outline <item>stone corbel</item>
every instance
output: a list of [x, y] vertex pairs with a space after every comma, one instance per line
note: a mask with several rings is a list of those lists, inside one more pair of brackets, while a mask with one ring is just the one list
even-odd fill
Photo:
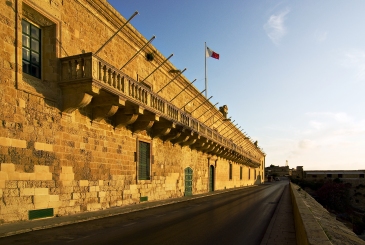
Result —
[[208, 139], [204, 138], [201, 138], [201, 139], [195, 142], [195, 143], [189, 146], [193, 149], [201, 150], [200, 149], [205, 146], [206, 147], [208, 143]]
[[172, 143], [175, 144], [180, 143], [178, 144], [185, 142], [191, 137], [195, 134], [190, 130], [186, 128], [182, 128], [181, 131], [181, 132], [180, 136], [171, 140]]
[[193, 144], [198, 140], [200, 139], [200, 138], [199, 134], [195, 133], [191, 133], [193, 134], [189, 137], [189, 139], [183, 142], [178, 143], [182, 146], [189, 146]]
[[171, 129], [176, 128], [176, 124], [173, 122], [161, 117], [159, 121], [155, 121], [151, 129], [151, 136], [154, 137], [161, 137], [167, 135], [169, 132], [170, 134]]
[[100, 96], [98, 96], [94, 97], [92, 101], [93, 111], [93, 120], [96, 121], [101, 121], [101, 120], [112, 116], [118, 111], [119, 107], [124, 107], [125, 105], [125, 99], [117, 95], [115, 95], [108, 93], [104, 91], [100, 91]]
[[222, 149], [224, 147], [218, 144], [210, 153], [214, 155], [218, 155], [218, 154]]
[[219, 145], [217, 143], [213, 142], [211, 142], [210, 147], [203, 151], [207, 152], [205, 153], [209, 153], [213, 151], [215, 151], [213, 150], [219, 147]]
[[133, 133], [137, 133], [144, 130], [149, 130], [153, 125], [155, 121], [159, 121], [160, 116], [156, 114], [146, 111], [145, 111], [143, 115], [139, 115], [137, 119], [134, 123], [130, 125], [130, 128]]
[[100, 88], [100, 87], [95, 84], [89, 83], [83, 83], [85, 84], [65, 85], [61, 85], [61, 87], [63, 95], [63, 111], [67, 113], [71, 113], [77, 109], [82, 108], [86, 106], [90, 103], [92, 99], [95, 95], [99, 94]]
[[172, 140], [178, 138], [181, 134], [182, 133], [180, 129], [174, 128], [173, 127], [169, 133], [164, 136], [163, 136], [160, 138], [164, 141], [167, 141]]
[[114, 116], [115, 126], [115, 128], [120, 128], [125, 127], [134, 123], [135, 123], [139, 115], [141, 115], [144, 113], [144, 109], [140, 106], [132, 104], [127, 101], [126, 100], [125, 107], [119, 109]]

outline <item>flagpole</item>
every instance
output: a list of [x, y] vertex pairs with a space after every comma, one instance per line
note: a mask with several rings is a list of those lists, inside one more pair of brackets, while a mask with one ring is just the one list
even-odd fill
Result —
[[208, 89], [207, 88], [207, 73], [206, 62], [207, 64], [206, 59], [207, 61], [206, 57], [207, 59], [206, 54], [207, 50], [206, 45], [206, 41], [205, 43], [204, 55], [205, 57], [205, 95], [206, 99], [208, 95], [207, 93]]

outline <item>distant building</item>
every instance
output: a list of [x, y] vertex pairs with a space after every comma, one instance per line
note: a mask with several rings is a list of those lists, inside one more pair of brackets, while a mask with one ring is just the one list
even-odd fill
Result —
[[289, 166], [280, 166], [270, 165], [270, 166], [265, 168], [265, 172], [267, 176], [289, 176]]
[[337, 178], [342, 179], [364, 179], [365, 174], [365, 170], [311, 170], [307, 171], [303, 171], [305, 172], [305, 178], [309, 180], [316, 180], [333, 179]]
[[289, 171], [289, 175], [293, 177], [294, 178], [298, 178], [302, 179], [303, 177], [304, 172], [303, 170], [303, 166], [297, 166], [295, 170], [294, 168]]

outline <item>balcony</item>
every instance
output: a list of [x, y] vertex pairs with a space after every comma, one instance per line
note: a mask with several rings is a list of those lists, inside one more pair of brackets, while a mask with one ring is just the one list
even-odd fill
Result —
[[115, 128], [125, 127], [135, 133], [146, 129], [152, 137], [158, 137], [165, 141], [170, 141], [174, 144], [179, 144], [182, 146], [188, 146], [194, 149], [252, 167], [260, 167], [260, 157], [252, 155], [250, 152], [245, 151], [242, 146], [236, 145], [230, 140], [221, 136], [219, 133], [200, 122], [185, 112], [152, 91], [141, 83], [136, 81], [113, 66], [91, 53], [87, 53], [59, 59], [61, 62], [61, 79], [59, 83], [63, 93], [63, 111], [69, 113], [89, 105], [92, 109], [92, 120], [97, 121], [109, 118]]

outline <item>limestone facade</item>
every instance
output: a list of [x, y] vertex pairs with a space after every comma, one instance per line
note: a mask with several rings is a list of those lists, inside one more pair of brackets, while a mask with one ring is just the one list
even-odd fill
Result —
[[[54, 217], [136, 203], [146, 200], [150, 201], [256, 184], [263, 182], [265, 155], [261, 149], [247, 138], [208, 101], [183, 75], [176, 73], [178, 69], [150, 44], [130, 60], [148, 41], [129, 23], [99, 52], [95, 52], [127, 21], [106, 0], [8, 0], [0, 2], [0, 30], [2, 38], [0, 42], [0, 122], [0, 223], [30, 219], [29, 211], [51, 209]], [[27, 69], [27, 37], [31, 40], [30, 73]], [[36, 30], [40, 30], [38, 39], [25, 31], [27, 25]], [[35, 44], [39, 38], [39, 50]], [[187, 168], [191, 171], [187, 178]]]

